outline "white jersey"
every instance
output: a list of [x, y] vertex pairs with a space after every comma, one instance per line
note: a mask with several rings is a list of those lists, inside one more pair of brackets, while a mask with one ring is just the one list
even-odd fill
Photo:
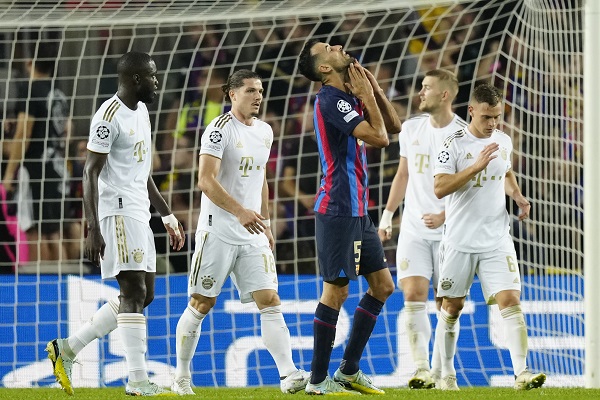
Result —
[[465, 169], [473, 164], [485, 146], [492, 143], [497, 143], [499, 147], [496, 158], [491, 161], [486, 169], [477, 175], [463, 187], [446, 197], [446, 217], [442, 242], [448, 243], [457, 250], [470, 253], [479, 253], [493, 250], [504, 243], [503, 239], [509, 235], [509, 216], [506, 210], [505, 189], [505, 175], [511, 168], [511, 162], [512, 142], [509, 136], [500, 130], [495, 130], [489, 138], [477, 138], [465, 127], [464, 129], [446, 138], [438, 153], [435, 163], [434, 174], [454, 174]]
[[[266, 167], [268, 161], [273, 140], [273, 132], [271, 127], [261, 120], [255, 119], [252, 126], [247, 126], [235, 118], [232, 113], [228, 112], [214, 119], [207, 127], [202, 136], [200, 154], [207, 154], [221, 159], [221, 164], [217, 177], [218, 181], [228, 193], [245, 208], [261, 213], [262, 197], [262, 189], [265, 177]], [[268, 240], [264, 234], [252, 234], [247, 231], [234, 215], [216, 205], [203, 192], [197, 232], [204, 231], [214, 233], [222, 240], [231, 244], [240, 244], [262, 243]]]
[[456, 115], [448, 125], [442, 128], [436, 128], [431, 125], [429, 114], [422, 114], [409, 119], [402, 124], [402, 130], [399, 136], [400, 152], [400, 157], [404, 157], [407, 161], [409, 177], [405, 195], [404, 206], [401, 222], [401, 231], [407, 232], [427, 240], [441, 240], [442, 234], [442, 227], [435, 229], [426, 228], [422, 216], [429, 213], [438, 214], [444, 210], [444, 200], [436, 197], [434, 193], [433, 168], [433, 161], [445, 138], [467, 126], [465, 121]]
[[151, 126], [147, 108], [144, 103], [138, 102], [136, 111], [130, 109], [115, 95], [102, 104], [92, 119], [87, 149], [97, 153], [108, 154], [106, 163], [99, 176], [98, 188], [99, 192], [98, 215], [100, 220], [108, 216], [117, 215], [127, 216], [146, 223], [150, 221], [150, 203], [147, 185], [151, 170], [152, 158], [152, 149]]

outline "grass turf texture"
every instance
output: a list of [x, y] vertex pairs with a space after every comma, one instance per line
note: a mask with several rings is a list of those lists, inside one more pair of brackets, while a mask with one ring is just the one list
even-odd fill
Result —
[[[444, 392], [437, 390], [386, 389], [386, 394], [382, 396], [368, 396], [372, 398], [409, 400], [414, 399], [442, 400], [451, 399], [469, 400], [473, 399], [482, 400], [508, 399], [513, 400], [525, 399], [562, 400], [575, 400], [600, 399], [600, 389], [564, 388], [544, 388], [527, 391], [518, 391], [508, 388], [465, 388], [458, 392]], [[75, 388], [75, 396], [69, 396], [60, 389], [37, 388], [33, 389], [10, 389], [0, 388], [0, 399], [55, 400], [92, 400], [130, 399], [133, 397], [126, 396], [123, 388], [88, 389], [84, 388]], [[257, 388], [234, 389], [228, 388], [193, 388], [198, 397], [188, 396], [182, 398], [191, 399], [196, 398], [222, 400], [277, 399], [310, 398], [302, 392], [294, 395], [283, 395], [278, 388], [271, 387]]]

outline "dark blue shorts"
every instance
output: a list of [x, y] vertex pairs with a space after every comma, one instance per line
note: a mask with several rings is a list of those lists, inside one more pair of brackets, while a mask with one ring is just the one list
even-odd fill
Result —
[[359, 217], [334, 216], [315, 213], [317, 250], [320, 272], [324, 281], [329, 282], [341, 277], [346, 277], [352, 280], [356, 280], [358, 275], [364, 275], [381, 270], [388, 267], [385, 257], [381, 241], [378, 236], [376, 228], [369, 216]]

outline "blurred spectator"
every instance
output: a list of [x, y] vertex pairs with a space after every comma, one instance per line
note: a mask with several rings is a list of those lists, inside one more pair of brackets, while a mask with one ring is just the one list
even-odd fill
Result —
[[18, 101], [16, 105], [17, 123], [14, 137], [10, 148], [9, 157], [3, 176], [3, 184], [6, 191], [11, 193], [18, 189], [20, 202], [18, 214], [20, 227], [27, 232], [27, 239], [31, 242], [29, 261], [46, 260], [58, 260], [60, 256], [65, 254], [60, 235], [61, 221], [64, 216], [62, 199], [65, 193], [65, 181], [66, 171], [64, 159], [64, 140], [67, 133], [69, 111], [66, 96], [55, 86], [54, 71], [57, 55], [55, 48], [51, 43], [37, 42], [35, 57], [27, 62], [26, 67], [31, 79], [19, 88]]

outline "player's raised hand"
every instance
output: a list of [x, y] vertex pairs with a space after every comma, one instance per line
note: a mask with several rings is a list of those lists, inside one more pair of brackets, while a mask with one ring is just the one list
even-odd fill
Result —
[[104, 258], [104, 254], [106, 245], [102, 235], [98, 226], [93, 228], [88, 228], [87, 236], [85, 242], [85, 247], [84, 254], [87, 259], [94, 265], [98, 267], [100, 266], [100, 260]]
[[496, 143], [492, 143], [487, 145], [486, 145], [480, 153], [475, 162], [472, 166], [477, 172], [483, 171], [489, 164], [489, 163], [498, 156], [493, 154], [499, 149], [499, 145]]
[[375, 93], [382, 90], [377, 81], [375, 77], [371, 71], [366, 68], [363, 67], [363, 68], [368, 79]]
[[368, 96], [373, 96], [373, 88], [367, 76], [364, 68], [356, 62], [351, 64], [348, 68], [348, 73], [350, 82], [346, 82], [345, 85], [352, 93], [355, 96], [361, 100], [365, 99]]

